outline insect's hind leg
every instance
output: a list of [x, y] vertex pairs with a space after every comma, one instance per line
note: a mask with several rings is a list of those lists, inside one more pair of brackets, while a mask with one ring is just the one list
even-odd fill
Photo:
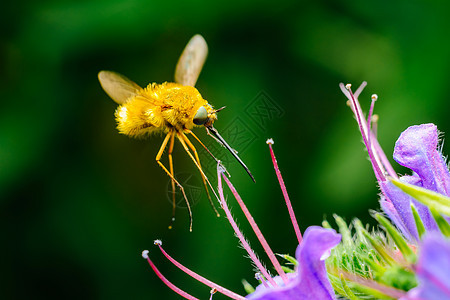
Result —
[[[193, 145], [185, 134], [181, 132], [179, 132], [177, 136], [184, 148], [196, 165], [199, 170], [201, 174], [202, 179], [210, 204], [218, 218], [220, 215], [212, 201], [207, 184], [208, 183], [213, 191], [215, 193], [213, 188], [212, 188], [211, 184], [206, 176], [203, 171], [197, 151], [194, 145]], [[192, 155], [189, 150], [189, 148], [194, 152], [195, 158]], [[186, 145], [186, 143], [189, 147], [188, 149]]]
[[[192, 231], [192, 213], [189, 201], [188, 200], [183, 187], [175, 178], [172, 173], [168, 171], [166, 167], [162, 164], [160, 160], [165, 149], [168, 143], [170, 138], [175, 135], [175, 131], [169, 131], [169, 132], [166, 136], [156, 157], [156, 161], [162, 168], [171, 179], [180, 189], [186, 202], [187, 208], [188, 208], [190, 223], [190, 231]], [[173, 168], [172, 166], [172, 170], [173, 172]]]
[[[173, 160], [172, 156], [173, 148], [174, 148], [175, 132], [172, 132], [170, 138], [170, 142], [168, 152], [169, 163], [170, 171], [173, 179], [174, 177]], [[169, 226], [169, 229], [172, 229], [173, 222], [175, 221], [176, 200], [175, 187], [175, 183], [174, 179], [171, 180], [172, 194], [172, 199], [173, 207], [171, 223]]]

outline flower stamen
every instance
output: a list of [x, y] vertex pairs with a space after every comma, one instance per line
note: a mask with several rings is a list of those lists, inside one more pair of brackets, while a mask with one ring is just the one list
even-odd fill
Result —
[[377, 132], [379, 116], [378, 114], [373, 114], [371, 118], [372, 130], [374, 137], [377, 138]]
[[349, 99], [347, 103], [352, 110], [355, 116], [365, 145], [368, 151], [369, 156], [377, 181], [386, 181], [386, 174], [397, 179], [398, 177], [382, 149], [376, 137], [376, 127], [375, 131], [371, 130], [370, 122], [377, 124], [378, 116], [373, 115], [373, 110], [374, 104], [378, 98], [377, 94], [372, 95], [372, 100], [370, 112], [367, 121], [363, 121], [364, 117], [358, 98], [359, 95], [367, 84], [364, 81], [353, 95], [350, 84], [345, 85], [341, 83], [340, 87], [345, 96]]
[[210, 299], [208, 300], [212, 300], [213, 295], [218, 291], [216, 290], [218, 289], [212, 288], [210, 292]]
[[162, 243], [156, 243], [156, 240], [154, 245], [158, 246], [162, 254], [171, 262], [177, 267], [184, 272], [198, 281], [206, 285], [220, 293], [221, 293], [233, 299], [235, 299], [244, 300], [245, 298], [209, 280], [201, 276], [184, 266], [169, 255], [162, 247]]
[[[351, 102], [350, 106], [352, 110], [355, 115], [358, 125], [362, 134], [363, 141], [368, 151], [369, 157], [375, 172], [376, 177], [378, 181], [385, 181], [385, 174], [383, 166], [380, 162], [370, 143], [370, 130], [367, 126], [367, 122], [363, 121], [365, 119], [359, 102], [353, 93], [351, 89], [351, 85], [347, 84], [344, 90], [341, 84], [341, 89], [347, 97]], [[357, 92], [361, 93], [366, 84], [365, 82], [358, 88]]]
[[260, 275], [262, 274], [258, 272], [259, 273], [255, 273], [255, 279], [262, 283], [265, 286], [263, 287], [269, 288], [269, 286], [267, 282], [264, 277], [265, 276]]
[[[287, 276], [281, 267], [273, 252], [267, 242], [251, 214], [240, 196], [237, 191], [229, 180], [222, 171], [217, 176], [222, 175], [223, 178], [240, 206], [258, 239], [265, 251], [273, 265], [275, 269], [282, 279], [285, 284], [287, 284], [288, 280]], [[270, 275], [267, 279], [272, 283]], [[221, 187], [221, 180], [219, 180], [219, 187]], [[267, 277], [264, 273], [263, 275]], [[222, 191], [223, 194], [223, 188]]]
[[303, 243], [302, 242], [302, 235], [294, 212], [293, 209], [290, 199], [288, 195], [287, 190], [278, 165], [273, 149], [272, 144], [273, 146], [274, 142], [272, 138], [271, 138], [266, 141], [266, 142], [269, 146], [271, 156], [274, 168], [281, 188], [289, 213], [299, 244]]
[[227, 180], [226, 176], [224, 176], [223, 169], [219, 163], [217, 168], [218, 176], [218, 189], [219, 195], [221, 202], [222, 207], [225, 211], [227, 218], [234, 230], [236, 235], [240, 241], [242, 245], [249, 255], [252, 260], [260, 271], [269, 281], [274, 287], [277, 286], [276, 282], [272, 278], [262, 264], [240, 231], [236, 223], [233, 218], [224, 198], [221, 176]]
[[149, 264], [159, 279], [171, 289], [178, 294], [183, 297], [187, 299], [194, 300], [199, 300], [199, 299], [187, 293], [179, 288], [173, 284], [162, 275], [162, 274], [156, 267], [150, 259], [148, 255], [149, 251], [145, 249], [142, 253], [142, 257], [147, 260]]
[[[371, 103], [368, 116], [367, 119], [367, 126], [370, 133], [372, 131], [372, 119], [374, 108], [375, 102], [377, 101], [378, 97], [376, 94], [373, 94], [371, 98]], [[369, 134], [368, 138], [369, 140], [369, 145], [371, 145], [370, 138], [371, 140], [371, 134]]]

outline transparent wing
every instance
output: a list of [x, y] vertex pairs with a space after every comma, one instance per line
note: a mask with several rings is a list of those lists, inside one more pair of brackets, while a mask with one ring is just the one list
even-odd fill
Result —
[[205, 40], [201, 35], [197, 34], [198, 35], [193, 36], [183, 51], [177, 64], [175, 72], [175, 82], [185, 85], [190, 86], [194, 86], [199, 76], [208, 53], [208, 47]]
[[100, 71], [98, 75], [99, 80], [101, 85], [104, 90], [113, 100], [119, 104], [125, 103], [128, 98], [137, 94], [137, 91], [141, 89], [141, 87], [126, 77], [120, 74], [110, 71]]

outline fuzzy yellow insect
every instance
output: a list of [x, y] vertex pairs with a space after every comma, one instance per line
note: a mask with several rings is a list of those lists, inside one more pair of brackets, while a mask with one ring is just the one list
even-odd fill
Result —
[[[183, 187], [176, 179], [174, 175], [172, 153], [176, 136], [199, 170], [207, 193], [208, 198], [217, 215], [219, 215], [213, 204], [208, 190], [207, 183], [214, 190], [202, 169], [197, 151], [186, 135], [190, 134], [211, 154], [191, 130], [196, 126], [204, 126], [209, 134], [230, 151], [243, 167], [254, 181], [252, 174], [233, 149], [224, 140], [213, 126], [213, 122], [217, 120], [217, 113], [220, 109], [216, 110], [205, 100], [194, 86], [200, 73], [206, 58], [208, 50], [207, 44], [201, 35], [195, 35], [189, 42], [181, 55], [175, 70], [175, 83], [166, 82], [161, 84], [151, 83], [144, 89], [124, 76], [110, 71], [101, 71], [98, 75], [101, 86], [105, 91], [119, 106], [116, 110], [115, 115], [119, 132], [134, 138], [140, 138], [145, 137], [155, 132], [162, 132], [167, 133], [156, 156], [156, 161], [171, 178], [173, 195], [173, 211], [172, 222], [174, 221], [175, 211], [175, 184], [179, 187], [186, 202], [190, 218], [190, 230], [192, 230], [192, 212]], [[160, 160], [168, 144], [169, 171]]]

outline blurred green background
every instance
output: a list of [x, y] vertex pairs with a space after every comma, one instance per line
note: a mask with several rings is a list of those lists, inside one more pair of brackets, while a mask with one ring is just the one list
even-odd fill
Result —
[[[163, 139], [159, 135], [145, 141], [133, 140], [118, 134], [113, 116], [116, 105], [102, 90], [97, 79], [98, 70], [116, 70], [143, 85], [152, 82], [171, 81], [178, 56], [191, 36], [200, 32], [208, 42], [210, 53], [196, 87], [215, 107], [228, 106], [220, 114], [216, 126], [230, 141], [256, 177], [257, 183], [253, 184], [240, 166], [230, 160], [228, 167], [235, 184], [274, 251], [294, 254], [296, 241], [273, 169], [265, 142], [268, 137], [274, 137], [277, 157], [302, 230], [337, 212], [348, 220], [355, 216], [371, 223], [368, 209], [378, 209], [376, 184], [354, 120], [338, 87], [339, 82], [351, 82], [355, 88], [365, 79], [369, 84], [360, 100], [367, 111], [372, 93], [380, 95], [375, 111], [380, 115], [379, 140], [390, 158], [396, 138], [408, 125], [434, 121], [443, 132], [450, 132], [448, 75], [449, 71], [449, 3], [434, 1], [218, 1], [161, 2], [137, 0], [55, 1], [4, 2], [0, 15], [0, 84], [1, 94], [0, 127], [0, 203], [2, 243], [0, 293], [2, 299], [179, 299], [154, 274], [141, 256], [141, 250], [149, 249], [151, 257], [166, 277], [185, 290], [202, 299], [209, 298], [209, 290], [169, 264], [153, 245], [153, 239], [162, 238], [166, 250], [187, 266], [214, 281], [243, 295], [242, 278], [254, 283], [252, 267], [224, 217], [215, 218], [204, 194], [194, 196], [194, 231], [189, 234], [187, 210], [179, 207], [174, 230], [167, 230], [172, 210], [167, 191], [169, 179], [153, 160]], [[177, 143], [174, 155], [176, 172], [179, 176], [200, 175]], [[260, 256], [267, 260], [233, 199], [229, 196], [229, 202], [243, 230]], [[252, 118], [252, 110], [266, 99], [276, 113], [266, 113], [262, 124]], [[209, 174], [214, 174], [214, 163], [206, 156], [202, 158]], [[210, 145], [210, 139], [200, 127], [195, 132]], [[246, 133], [236, 138], [233, 131], [243, 127]], [[225, 162], [228, 154], [216, 149]], [[216, 293], [214, 299], [226, 298]], [[396, 171], [405, 172], [395, 164]]]

